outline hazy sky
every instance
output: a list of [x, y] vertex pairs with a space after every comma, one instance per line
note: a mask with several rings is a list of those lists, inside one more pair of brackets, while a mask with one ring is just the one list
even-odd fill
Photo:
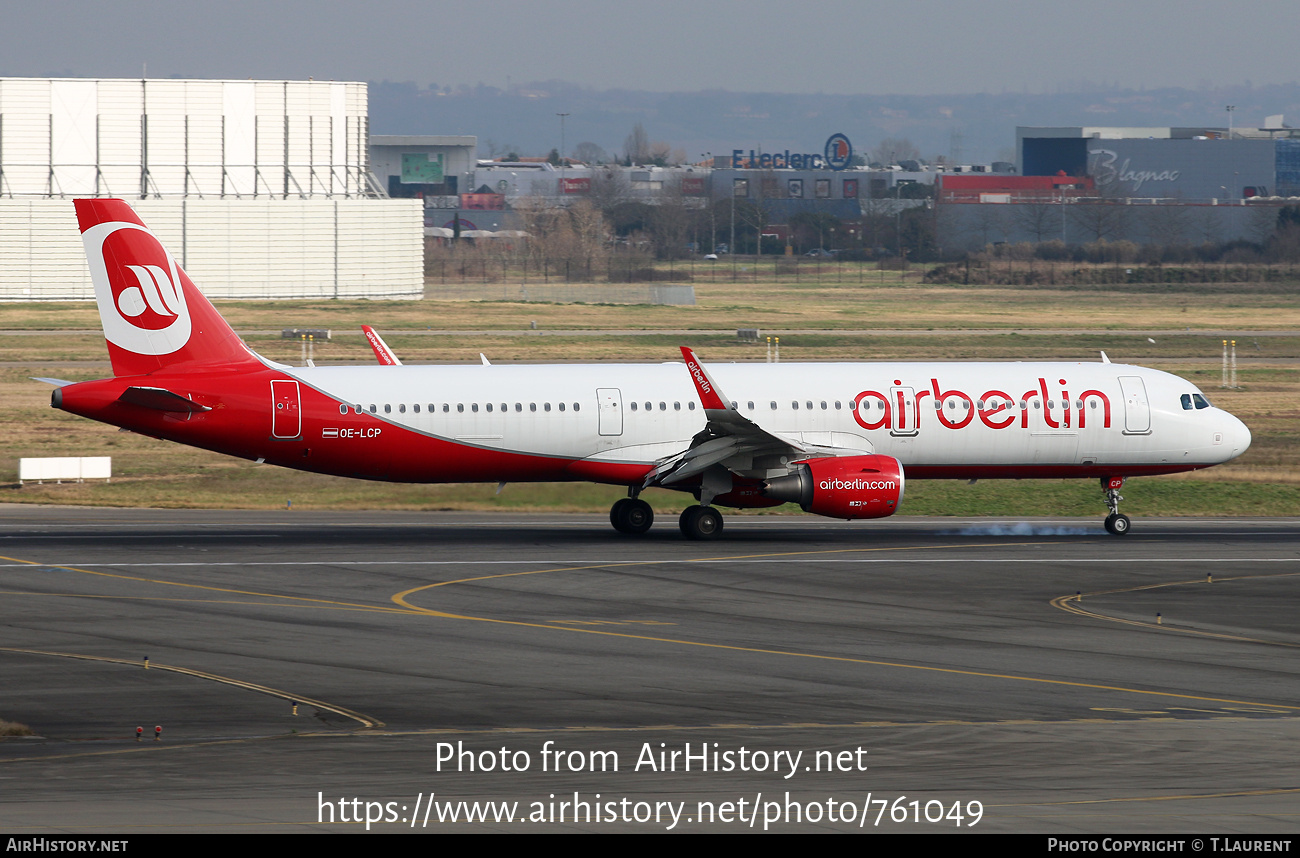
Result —
[[1298, 0], [1094, 0], [1068, 3], [1055, 0], [742, 0], [662, 0], [646, 4], [588, 0], [476, 0], [469, 2], [382, 0], [351, 4], [285, 0], [188, 2], [57, 0], [0, 0], [0, 76], [135, 77], [147, 62], [149, 77], [377, 80], [493, 85], [559, 79], [594, 88], [905, 94], [1058, 90], [1083, 81], [1137, 88], [1289, 82], [1296, 79], [1295, 42], [1300, 25]]

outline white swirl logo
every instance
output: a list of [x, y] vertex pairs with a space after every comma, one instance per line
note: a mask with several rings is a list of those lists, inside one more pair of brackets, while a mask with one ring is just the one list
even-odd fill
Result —
[[108, 222], [89, 227], [82, 235], [106, 339], [124, 349], [138, 354], [161, 355], [175, 353], [187, 344], [192, 328], [179, 269], [174, 259], [147, 228], [129, 222]]
[[117, 297], [117, 307], [125, 315], [131, 317], [140, 316], [147, 308], [160, 316], [178, 316], [176, 309], [180, 306], [179, 291], [165, 270], [155, 265], [126, 265], [125, 267], [134, 273], [140, 285], [124, 289]]

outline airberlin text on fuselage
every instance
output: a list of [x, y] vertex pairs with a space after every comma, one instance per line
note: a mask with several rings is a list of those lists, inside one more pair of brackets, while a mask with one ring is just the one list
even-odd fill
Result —
[[1090, 389], [1070, 394], [1066, 379], [1059, 379], [1061, 389], [1054, 393], [1049, 391], [1047, 379], [1039, 377], [1038, 386], [1015, 395], [999, 389], [989, 389], [976, 399], [959, 389], [943, 390], [937, 378], [930, 378], [930, 388], [913, 391], [897, 378], [888, 392], [865, 390], [854, 396], [853, 417], [865, 429], [917, 430], [920, 424], [923, 400], [930, 397], [929, 409], [941, 425], [950, 429], [961, 429], [971, 424], [975, 417], [990, 429], [1007, 429], [1017, 422], [1018, 411], [1020, 428], [1028, 428], [1030, 410], [1041, 411], [1044, 425], [1050, 428], [1087, 428], [1087, 411], [1100, 409], [1103, 429], [1111, 427], [1111, 405], [1109, 397], [1099, 390]]

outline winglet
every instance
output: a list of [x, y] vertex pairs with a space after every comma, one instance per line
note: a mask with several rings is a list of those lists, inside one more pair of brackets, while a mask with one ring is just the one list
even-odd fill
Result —
[[727, 410], [728, 407], [717, 385], [689, 347], [681, 346], [680, 349], [703, 406], [707, 410]]
[[401, 366], [401, 362], [374, 329], [368, 325], [363, 325], [362, 329], [380, 364], [388, 366]]

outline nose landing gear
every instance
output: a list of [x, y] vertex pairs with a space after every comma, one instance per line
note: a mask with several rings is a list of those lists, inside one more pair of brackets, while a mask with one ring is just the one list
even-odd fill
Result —
[[1106, 502], [1110, 513], [1104, 523], [1105, 529], [1113, 535], [1121, 536], [1129, 534], [1131, 526], [1131, 521], [1128, 516], [1121, 514], [1118, 510], [1118, 503], [1124, 499], [1119, 493], [1124, 481], [1124, 477], [1101, 478], [1100, 483], [1105, 492]]

